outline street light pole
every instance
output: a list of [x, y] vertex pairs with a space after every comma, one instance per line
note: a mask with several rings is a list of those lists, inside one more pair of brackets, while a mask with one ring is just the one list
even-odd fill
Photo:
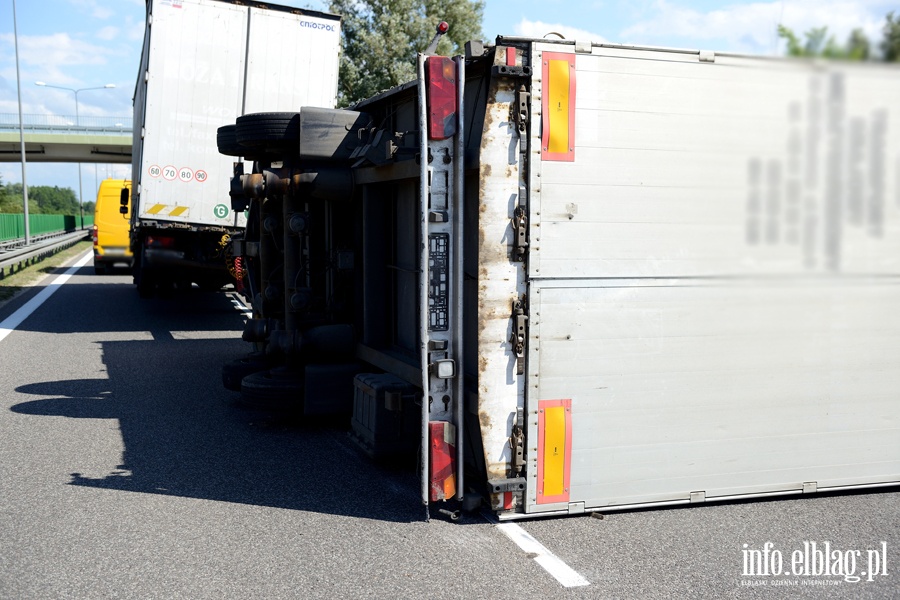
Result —
[[25, 148], [23, 120], [21, 96], [21, 83], [20, 78], [17, 32], [16, 6], [15, 0], [13, 0], [14, 34], [14, 38], [16, 65], [17, 85], [19, 120], [21, 157], [23, 188], [24, 237], [26, 246], [30, 243], [30, 230], [28, 206], [28, 191], [26, 175], [26, 152]]
[[74, 93], [76, 118], [76, 126], [80, 126], [79, 106], [78, 99], [78, 94], [83, 91], [105, 89], [111, 89], [116, 87], [115, 84], [111, 83], [101, 86], [75, 89], [71, 88], [53, 85], [48, 84], [42, 81], [36, 81], [34, 85], [45, 87], [64, 90]]
[[[80, 126], [80, 121], [78, 97], [78, 93], [83, 91], [116, 88], [115, 84], [110, 83], [102, 86], [75, 89], [47, 84], [42, 81], [36, 81], [34, 85], [64, 90], [73, 92], [75, 100], [76, 126]], [[83, 201], [82, 180], [82, 165], [79, 161], [78, 165], [79, 185], [79, 201], [80, 211], [81, 229], [84, 229]]]

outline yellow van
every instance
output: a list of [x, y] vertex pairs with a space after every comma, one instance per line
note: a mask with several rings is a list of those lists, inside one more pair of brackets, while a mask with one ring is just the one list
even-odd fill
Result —
[[129, 247], [130, 209], [130, 203], [125, 214], [120, 213], [122, 188], [128, 188], [130, 197], [131, 181], [119, 179], [106, 179], [101, 182], [98, 192], [95, 210], [94, 223], [92, 231], [94, 258], [93, 263], [96, 274], [105, 274], [109, 268], [115, 264], [131, 266], [134, 259]]

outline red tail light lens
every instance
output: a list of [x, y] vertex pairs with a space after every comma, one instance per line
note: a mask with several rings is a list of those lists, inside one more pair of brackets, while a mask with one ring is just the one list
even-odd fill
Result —
[[167, 237], [159, 236], [161, 237], [148, 236], [146, 239], [146, 246], [153, 248], [175, 248], [175, 239], [172, 237]]
[[449, 138], [455, 135], [457, 130], [456, 120], [457, 106], [457, 67], [453, 60], [446, 57], [433, 56], [426, 58], [427, 99], [428, 105], [428, 135], [431, 140], [441, 140]]
[[92, 238], [93, 246], [98, 246], [98, 227], [95, 223], [92, 227], [92, 234], [91, 232]]

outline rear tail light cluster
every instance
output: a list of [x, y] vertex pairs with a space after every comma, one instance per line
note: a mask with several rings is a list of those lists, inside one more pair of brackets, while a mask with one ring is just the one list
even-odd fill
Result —
[[147, 236], [146, 241], [146, 246], [153, 248], [175, 248], [175, 237], [159, 236]]
[[457, 67], [454, 61], [448, 57], [432, 56], [426, 58], [425, 66], [427, 83], [428, 119], [428, 133], [429, 139], [436, 140], [448, 139], [456, 134], [457, 92]]
[[98, 227], [95, 223], [92, 227], [92, 233], [91, 231], [93, 246], [96, 247], [98, 246]]

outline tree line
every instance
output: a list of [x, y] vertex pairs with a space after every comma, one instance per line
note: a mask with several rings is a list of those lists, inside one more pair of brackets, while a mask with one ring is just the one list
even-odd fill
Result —
[[[61, 188], [57, 186], [39, 186], [29, 186], [28, 191], [29, 200], [28, 207], [30, 214], [43, 214], [76, 215], [80, 214], [80, 209], [76, 193], [70, 187]], [[23, 213], [23, 183], [4, 183], [0, 179], [0, 213]], [[88, 214], [93, 213], [95, 202], [84, 202], [84, 211]]]
[[786, 41], [786, 54], [795, 57], [821, 57], [831, 59], [856, 60], [860, 61], [878, 59], [888, 62], [897, 62], [900, 58], [900, 17], [892, 11], [886, 15], [886, 20], [882, 30], [882, 38], [876, 47], [861, 28], [857, 28], [852, 31], [844, 44], [839, 43], [834, 36], [828, 36], [827, 27], [813, 28], [805, 32], [803, 41], [793, 30], [782, 25], [778, 26], [778, 36]]
[[[438, 47], [437, 54], [454, 55], [462, 52], [464, 43], [472, 39], [482, 39], [483, 0], [330, 0], [329, 11], [342, 16], [342, 51], [340, 61], [338, 104], [344, 107], [415, 78], [415, 55], [426, 48], [434, 34], [436, 24], [443, 19], [451, 25]], [[804, 34], [803, 39], [787, 27], [779, 26], [778, 35], [787, 42], [786, 53], [791, 56], [818, 56], [837, 59], [898, 61], [900, 57], [900, 17], [891, 12], [887, 15], [882, 38], [877, 45], [872, 43], [861, 29], [855, 29], [844, 45], [828, 34], [826, 27], [814, 28]]]

